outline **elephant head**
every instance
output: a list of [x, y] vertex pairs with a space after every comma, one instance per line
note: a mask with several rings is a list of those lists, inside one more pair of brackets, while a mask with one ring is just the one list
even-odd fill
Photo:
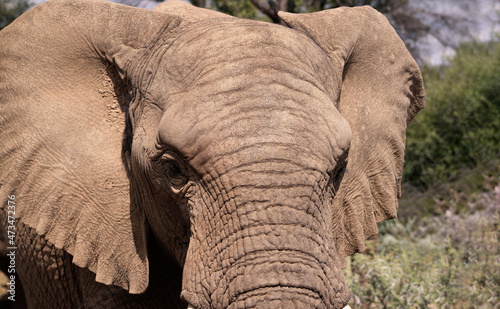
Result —
[[183, 267], [182, 298], [194, 308], [342, 308], [350, 297], [341, 272], [344, 256], [364, 250], [364, 240], [377, 235], [377, 222], [395, 217], [400, 188], [407, 124], [426, 103], [419, 68], [385, 17], [368, 7], [337, 9], [308, 14], [279, 13], [286, 26], [245, 20], [194, 7], [179, 1], [170, 1], [153, 10], [138, 9], [102, 1], [54, 0], [34, 8], [0, 33], [0, 136], [1, 196], [18, 195], [16, 218], [57, 247], [73, 255], [73, 263], [95, 273], [97, 282], [122, 287], [132, 293], [143, 293], [148, 287], [149, 270], [147, 244], [151, 237], [156, 237], [164, 252]]

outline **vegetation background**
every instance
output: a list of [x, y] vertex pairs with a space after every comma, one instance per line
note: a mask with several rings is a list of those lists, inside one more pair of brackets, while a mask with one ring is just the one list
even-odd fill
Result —
[[[343, 6], [371, 5], [387, 17], [422, 68], [427, 95], [427, 107], [413, 120], [408, 129], [402, 196], [400, 202], [399, 219], [381, 223], [379, 241], [370, 242], [365, 253], [348, 258], [345, 276], [353, 295], [349, 305], [353, 308], [500, 308], [500, 249], [499, 245], [500, 197], [500, 49], [499, 36], [492, 33], [488, 40], [478, 41], [478, 29], [482, 27], [479, 21], [488, 18], [491, 30], [498, 29], [500, 6], [499, 0], [467, 0], [445, 1], [447, 5], [435, 0], [191, 0], [194, 5], [218, 10], [236, 16], [278, 22], [276, 11], [310, 12]], [[26, 0], [0, 0], [0, 29], [6, 26], [32, 5]], [[423, 47], [433, 42], [455, 55], [442, 58], [439, 65], [425, 57]], [[128, 5], [145, 6], [143, 0], [114, 0]], [[491, 13], [487, 16], [474, 16], [486, 4]]]

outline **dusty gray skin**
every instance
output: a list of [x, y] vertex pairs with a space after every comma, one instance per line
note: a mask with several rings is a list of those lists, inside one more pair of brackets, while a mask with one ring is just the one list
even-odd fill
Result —
[[350, 297], [341, 270], [345, 256], [364, 249], [364, 240], [377, 235], [377, 222], [396, 216], [403, 161], [406, 125], [426, 103], [419, 69], [386, 19], [370, 7], [337, 9], [311, 14], [279, 14], [288, 27], [255, 21], [243, 20], [176, 2], [165, 3], [152, 12], [99, 1], [53, 1], [34, 8], [0, 33], [0, 190], [2, 223], [6, 222], [6, 196], [16, 195], [17, 267], [31, 308], [115, 308], [119, 307], [218, 308], [343, 308]]

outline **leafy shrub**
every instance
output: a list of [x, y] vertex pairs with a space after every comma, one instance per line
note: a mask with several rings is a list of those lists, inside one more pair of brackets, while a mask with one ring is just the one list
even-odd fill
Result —
[[[423, 73], [427, 96], [427, 107], [419, 114], [408, 128], [404, 180], [417, 188], [426, 189], [440, 182], [453, 182], [459, 178], [462, 170], [480, 169], [491, 174], [499, 175], [500, 139], [500, 48], [499, 42], [481, 43], [469, 42], [461, 45], [455, 57], [450, 60], [448, 64], [438, 67], [423, 67]], [[476, 184], [481, 185], [482, 178]]]

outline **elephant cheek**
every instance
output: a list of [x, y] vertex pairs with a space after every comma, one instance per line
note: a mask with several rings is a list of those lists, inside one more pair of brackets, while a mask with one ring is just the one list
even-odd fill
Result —
[[189, 239], [189, 233], [188, 229], [189, 225], [185, 220], [182, 213], [179, 209], [178, 203], [165, 193], [154, 195], [155, 194], [145, 195], [149, 192], [143, 192], [143, 205], [147, 215], [148, 222], [154, 235], [162, 247], [164, 253], [175, 260], [180, 267], [185, 263], [186, 253], [188, 249]]

